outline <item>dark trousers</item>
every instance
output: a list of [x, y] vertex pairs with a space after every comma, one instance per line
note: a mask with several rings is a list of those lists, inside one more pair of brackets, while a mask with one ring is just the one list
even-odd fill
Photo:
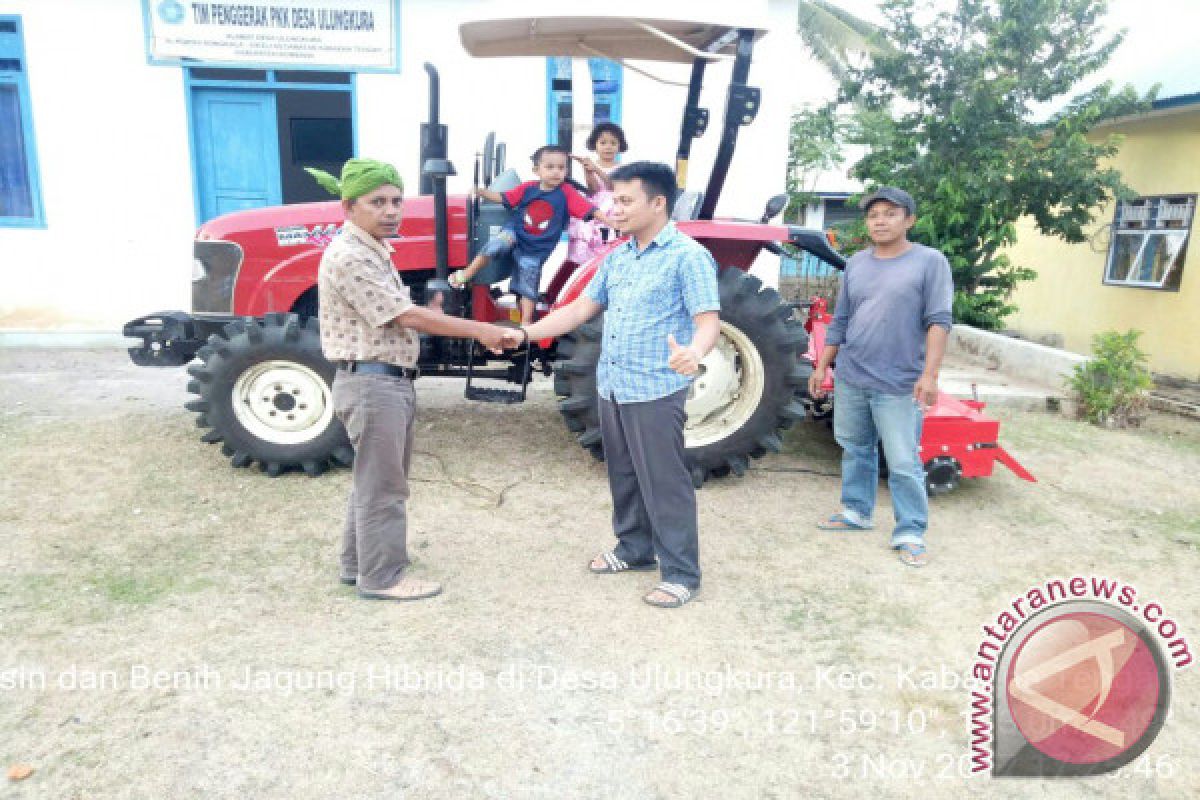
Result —
[[663, 580], [697, 589], [701, 580], [698, 552], [698, 529], [696, 495], [685, 459], [684, 434], [686, 389], [666, 397], [642, 403], [620, 403], [601, 397], [599, 404], [600, 427], [613, 504], [613, 526], [618, 542], [615, 552], [617, 557], [631, 564], [646, 563], [657, 557]]
[[352, 489], [348, 503], [340, 558], [342, 575], [357, 576], [359, 588], [369, 590], [389, 589], [395, 585], [410, 562], [406, 547], [406, 503], [409, 497], [408, 475], [414, 436], [415, 394], [410, 379], [388, 375], [349, 373], [338, 369], [332, 387], [335, 413], [345, 426], [355, 452]]

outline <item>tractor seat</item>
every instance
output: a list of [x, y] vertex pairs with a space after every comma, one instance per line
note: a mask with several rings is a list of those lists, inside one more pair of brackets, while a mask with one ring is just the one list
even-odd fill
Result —
[[508, 168], [495, 177], [487, 187], [492, 191], [503, 193], [517, 187], [521, 182], [521, 178], [515, 169]]
[[672, 215], [672, 221], [688, 221], [697, 219], [699, 211], [702, 205], [704, 196], [702, 192], [690, 191], [685, 190], [680, 193], [676, 200]]

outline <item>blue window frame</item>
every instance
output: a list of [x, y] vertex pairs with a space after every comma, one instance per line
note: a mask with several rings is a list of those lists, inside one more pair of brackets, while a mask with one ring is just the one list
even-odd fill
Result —
[[28, 73], [23, 44], [23, 34], [20, 18], [15, 16], [0, 16], [0, 227], [45, 227], [28, 86]]
[[[622, 107], [623, 70], [620, 64], [601, 58], [588, 58], [587, 63], [592, 86], [593, 109], [575, 109], [573, 101], [573, 78], [572, 59], [565, 57], [547, 57], [547, 139], [548, 143], [567, 144], [570, 139], [574, 117], [579, 114], [590, 121], [589, 128], [603, 122], [621, 123]], [[582, 142], [570, 142], [574, 149], [581, 150]]]

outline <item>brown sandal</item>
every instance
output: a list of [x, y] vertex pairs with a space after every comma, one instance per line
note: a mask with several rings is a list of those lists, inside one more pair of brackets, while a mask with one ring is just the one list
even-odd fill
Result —
[[389, 589], [381, 590], [368, 590], [360, 588], [358, 592], [359, 596], [366, 599], [401, 601], [408, 601], [424, 599], [435, 596], [441, 593], [442, 587], [440, 583], [412, 578], [403, 578]]

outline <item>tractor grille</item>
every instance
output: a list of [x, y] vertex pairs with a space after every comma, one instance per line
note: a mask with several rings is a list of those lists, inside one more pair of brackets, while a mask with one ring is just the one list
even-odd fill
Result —
[[243, 257], [242, 249], [236, 243], [218, 240], [199, 240], [194, 242], [194, 256], [195, 260], [192, 285], [192, 312], [199, 313], [233, 314], [234, 288]]

